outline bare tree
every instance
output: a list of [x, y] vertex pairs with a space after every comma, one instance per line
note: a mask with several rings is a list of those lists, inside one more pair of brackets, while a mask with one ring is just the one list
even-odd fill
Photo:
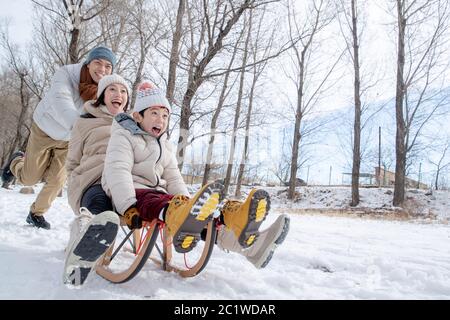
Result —
[[143, 76], [145, 62], [148, 57], [151, 47], [153, 46], [167, 36], [166, 25], [164, 25], [163, 21], [160, 17], [158, 12], [155, 6], [151, 6], [143, 0], [136, 0], [130, 8], [130, 19], [129, 23], [132, 28], [131, 30], [137, 34], [137, 53], [128, 59], [133, 60], [136, 67], [131, 70], [134, 77], [134, 81], [132, 87], [133, 92], [131, 99], [131, 105], [133, 108], [136, 97], [136, 91], [137, 87], [142, 80]]
[[15, 151], [22, 149], [28, 138], [30, 131], [30, 119], [32, 112], [32, 106], [33, 98], [36, 97], [39, 99], [42, 93], [42, 89], [38, 87], [33, 68], [32, 61], [28, 59], [24, 59], [17, 45], [10, 42], [7, 22], [0, 30], [0, 46], [3, 50], [3, 61], [6, 62], [9, 72], [5, 73], [6, 78], [12, 76], [11, 86], [14, 89], [9, 94], [13, 97], [17, 97], [17, 101], [9, 101], [8, 111], [14, 114], [19, 114], [13, 121], [9, 120], [5, 121], [5, 125], [12, 124], [15, 134], [5, 141], [5, 147], [2, 153], [7, 158]]
[[[356, 0], [346, 1], [340, 0], [338, 11], [339, 25], [345, 41], [348, 54], [352, 63], [353, 71], [353, 103], [354, 107], [353, 128], [351, 136], [353, 140], [348, 144], [352, 146], [351, 156], [352, 160], [351, 191], [352, 195], [351, 206], [355, 206], [359, 204], [360, 199], [359, 194], [359, 180], [364, 151], [362, 144], [368, 145], [370, 137], [370, 132], [366, 132], [366, 140], [362, 142], [362, 134], [363, 130], [371, 119], [385, 107], [386, 103], [378, 102], [375, 101], [371, 103], [367, 102], [370, 90], [376, 87], [379, 82], [378, 80], [372, 80], [374, 72], [372, 71], [363, 70], [362, 65], [361, 50], [363, 29], [366, 25], [363, 19], [365, 11], [365, 6]], [[362, 102], [364, 98], [366, 102]]]
[[242, 69], [240, 75], [238, 93], [237, 101], [235, 110], [233, 127], [230, 140], [230, 145], [229, 160], [228, 160], [226, 173], [224, 181], [224, 194], [228, 194], [228, 189], [230, 185], [235, 153], [237, 134], [239, 124], [239, 120], [242, 106], [243, 98], [243, 92], [244, 88], [245, 76], [246, 71], [244, 67], [247, 65], [248, 53], [248, 48], [250, 40], [251, 27], [252, 21], [252, 15], [250, 12], [249, 18], [244, 25], [247, 30], [249, 30], [247, 36], [245, 40], [243, 52], [242, 63]]
[[174, 97], [176, 76], [176, 71], [179, 60], [179, 49], [182, 33], [183, 21], [183, 17], [185, 12], [186, 2], [185, 0], [179, 0], [179, 3], [177, 12], [175, 29], [173, 34], [172, 41], [169, 66], [166, 96], [168, 100], [171, 105], [174, 101]]
[[[232, 85], [229, 89], [229, 85], [230, 75], [233, 73], [230, 71], [225, 74], [223, 78], [223, 83], [216, 109], [214, 111], [210, 125], [210, 135], [207, 152], [202, 184], [203, 185], [207, 184], [209, 177], [213, 164], [212, 162], [215, 139], [217, 134], [217, 123], [221, 112], [224, 106], [225, 101], [233, 87]], [[235, 43], [234, 47], [233, 52], [228, 65], [228, 69], [231, 70], [236, 56], [244, 29], [242, 29], [239, 37]]]
[[[256, 86], [261, 75], [265, 69], [269, 61], [269, 60], [260, 59], [265, 62], [253, 66], [251, 83], [247, 112], [245, 119], [245, 126], [244, 147], [242, 151], [241, 164], [240, 162], [236, 186], [235, 195], [236, 197], [240, 197], [241, 193], [241, 186], [244, 175], [245, 167], [248, 161], [249, 153], [250, 125], [253, 114], [253, 108]], [[274, 37], [273, 36], [275, 29], [272, 30], [272, 35], [265, 44], [265, 48], [261, 46], [260, 42], [261, 40], [262, 26], [265, 21], [265, 11], [263, 11], [260, 17], [255, 38], [251, 44], [251, 50], [253, 63], [258, 60], [258, 53], [262, 51], [262, 56], [266, 58], [272, 46]], [[250, 12], [249, 25], [248, 33], [247, 37], [251, 38], [252, 32], [252, 12]]]
[[69, 62], [72, 63], [78, 63], [80, 58], [79, 49], [80, 31], [84, 23], [96, 17], [109, 6], [110, 0], [99, 1], [86, 8], [83, 8], [84, 0], [62, 0], [65, 10], [64, 14], [52, 1], [48, 2], [32, 0], [33, 3], [58, 16], [64, 20], [68, 19], [70, 27], [69, 26], [70, 40], [68, 48]]
[[280, 156], [277, 162], [274, 163], [271, 171], [277, 178], [282, 186], [288, 181], [290, 169], [290, 164], [291, 158], [286, 149], [292, 150], [292, 146], [287, 140], [286, 128], [283, 128], [283, 133], [279, 151]]
[[353, 53], [354, 75], [354, 96], [355, 106], [354, 129], [353, 157], [352, 176], [352, 200], [350, 205], [354, 206], [358, 205], [360, 200], [359, 193], [359, 186], [360, 164], [361, 160], [360, 153], [361, 125], [361, 97], [360, 86], [361, 82], [360, 75], [360, 71], [358, 29], [358, 24], [357, 5], [356, 0], [351, 0], [351, 18], [352, 22], [351, 27], [351, 32], [353, 40]]
[[[288, 8], [288, 14], [289, 34], [293, 45], [292, 49], [293, 53], [292, 58], [296, 73], [291, 79], [294, 83], [297, 89], [294, 134], [292, 148], [289, 188], [288, 195], [288, 199], [294, 199], [295, 189], [297, 181], [297, 176], [299, 152], [299, 148], [301, 140], [301, 132], [302, 122], [307, 114], [311, 112], [323, 91], [327, 81], [342, 55], [339, 56], [335, 63], [331, 66], [317, 86], [308, 97], [305, 85], [308, 78], [308, 64], [316, 49], [313, 47], [316, 35], [322, 30], [334, 19], [334, 15], [331, 10], [327, 10], [329, 3], [325, 0], [310, 0], [310, 11], [307, 15], [304, 23], [301, 27], [297, 22], [298, 17], [293, 2], [289, 1]], [[299, 44], [294, 44], [297, 35], [300, 35], [300, 39]]]
[[[26, 74], [22, 73], [19, 75], [20, 79], [20, 87], [19, 91], [20, 99], [20, 111], [18, 119], [17, 119], [15, 135], [11, 145], [10, 144], [10, 149], [8, 159], [11, 154], [19, 149], [23, 150], [23, 144], [28, 138], [30, 131], [26, 131], [26, 137], [23, 136], [23, 126], [26, 121], [26, 117], [29, 116], [30, 102], [30, 94], [25, 84], [25, 78]], [[8, 188], [10, 183], [3, 181], [2, 188]]]
[[[97, 18], [86, 23], [86, 32], [90, 31], [88, 38], [93, 40], [86, 43], [84, 47], [80, 47], [80, 55], [83, 55], [87, 49], [91, 48], [92, 44], [101, 44], [107, 46], [115, 53], [117, 60], [114, 72], [120, 74], [125, 77], [129, 74], [134, 73], [136, 68], [129, 68], [131, 59], [135, 57], [135, 53], [132, 49], [138, 43], [139, 35], [135, 27], [139, 23], [133, 20], [141, 7], [141, 2], [127, 0], [117, 1], [112, 0], [107, 8], [99, 12]], [[154, 22], [154, 17], [150, 15], [149, 20]], [[127, 77], [134, 80], [134, 74]], [[100, 30], [99, 37], [97, 37], [98, 30]]]
[[0, 105], [2, 112], [0, 115], [0, 121], [2, 125], [0, 132], [1, 135], [0, 140], [1, 146], [0, 155], [2, 160], [0, 164], [7, 160], [14, 151], [23, 150], [23, 146], [29, 135], [29, 121], [31, 110], [30, 106], [31, 104], [32, 96], [24, 81], [24, 75], [21, 77], [17, 76], [16, 73], [8, 70], [0, 75]]
[[439, 180], [441, 173], [445, 171], [447, 169], [446, 168], [450, 167], [450, 155], [449, 157], [448, 153], [450, 150], [450, 141], [449, 137], [447, 137], [447, 141], [443, 146], [442, 145], [440, 150], [435, 150], [440, 153], [440, 156], [437, 161], [436, 161], [432, 159], [427, 160], [436, 167], [434, 179], [434, 184], [435, 190], [438, 190], [439, 186]]
[[435, 116], [444, 102], [435, 87], [442, 78], [443, 70], [439, 62], [440, 58], [445, 50], [446, 33], [448, 33], [449, 11], [449, 2], [445, 0], [429, 0], [425, 1], [405, 0], [396, 0], [397, 26], [398, 31], [397, 44], [397, 68], [395, 108], [396, 112], [396, 155], [395, 184], [393, 202], [394, 206], [400, 206], [404, 203], [405, 191], [405, 181], [407, 156], [414, 146], [424, 127], [431, 118]]
[[191, 57], [192, 66], [185, 92], [182, 101], [180, 119], [180, 130], [177, 149], [177, 153], [179, 168], [182, 169], [184, 160], [184, 154], [190, 132], [190, 119], [192, 114], [191, 101], [199, 88], [205, 80], [204, 73], [207, 66], [218, 53], [222, 50], [225, 40], [232, 29], [246, 10], [252, 9], [256, 0], [245, 0], [236, 5], [232, 2], [228, 2], [229, 7], [221, 0], [217, 0], [215, 13], [213, 22], [210, 19], [210, 15], [207, 0], [203, 0], [203, 11], [202, 24], [199, 41], [200, 45], [205, 38], [207, 46], [203, 51], [203, 55], [199, 57], [200, 50], [193, 50]]
[[[4, 54], [3, 53], [4, 62], [6, 62], [11, 70], [15, 73], [18, 78], [22, 79], [30, 92], [40, 100], [48, 78], [45, 75], [45, 68], [42, 68], [39, 62], [35, 62], [34, 58], [34, 51], [30, 48], [27, 55], [25, 55], [20, 51], [18, 46], [11, 41], [8, 29], [8, 22], [5, 22], [0, 30], [0, 48], [3, 48]], [[40, 72], [35, 70], [37, 64], [40, 68]]]

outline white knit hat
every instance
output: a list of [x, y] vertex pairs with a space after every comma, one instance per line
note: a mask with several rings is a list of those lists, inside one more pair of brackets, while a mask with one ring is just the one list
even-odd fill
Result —
[[133, 111], [138, 112], [142, 111], [150, 107], [156, 106], [165, 107], [171, 114], [171, 108], [169, 103], [167, 99], [161, 90], [157, 88], [154, 84], [148, 81], [143, 81], [138, 87], [137, 95], [136, 100]]
[[98, 84], [97, 93], [97, 98], [99, 98], [104, 91], [109, 85], [114, 84], [121, 84], [125, 86], [127, 90], [128, 94], [129, 97], [130, 95], [130, 89], [127, 83], [124, 78], [117, 74], [113, 74], [111, 75], [107, 75], [102, 77]]

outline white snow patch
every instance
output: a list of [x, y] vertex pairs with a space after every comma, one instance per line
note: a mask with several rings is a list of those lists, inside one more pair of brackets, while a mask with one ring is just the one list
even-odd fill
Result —
[[[29, 207], [37, 195], [21, 195], [17, 186], [10, 190], [0, 189], [0, 260], [0, 281], [2, 285], [0, 299], [272, 299], [450, 299], [450, 226], [441, 219], [449, 217], [449, 194], [444, 192], [433, 192], [434, 199], [419, 192], [420, 201], [431, 200], [425, 208], [437, 214], [438, 219], [431, 221], [420, 220], [402, 221], [364, 219], [351, 217], [298, 214], [291, 214], [290, 232], [285, 241], [276, 251], [271, 262], [265, 269], [257, 270], [245, 258], [234, 253], [225, 253], [216, 247], [206, 268], [197, 277], [185, 279], [176, 274], [160, 270], [157, 265], [149, 261], [135, 278], [123, 284], [112, 284], [95, 274], [91, 275], [84, 286], [77, 291], [62, 284], [62, 275], [64, 264], [64, 249], [69, 238], [69, 225], [74, 216], [67, 202], [66, 195], [56, 199], [52, 207], [45, 216], [52, 226], [51, 230], [36, 229], [25, 222]], [[261, 229], [269, 225], [285, 208], [332, 207], [345, 206], [349, 199], [349, 190], [330, 188], [301, 188], [302, 198], [298, 203], [286, 202], [285, 193], [277, 196], [278, 188], [267, 188], [272, 196], [272, 209]], [[363, 206], [379, 207], [392, 201], [392, 196], [385, 195], [386, 190], [362, 189]]]

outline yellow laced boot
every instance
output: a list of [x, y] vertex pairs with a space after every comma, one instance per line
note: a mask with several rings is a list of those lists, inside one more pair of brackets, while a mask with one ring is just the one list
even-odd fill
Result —
[[206, 185], [197, 192], [195, 196], [191, 199], [183, 195], [176, 195], [170, 202], [166, 214], [165, 220], [169, 234], [173, 237], [173, 244], [177, 252], [183, 253], [191, 251], [196, 245], [200, 237], [200, 233], [212, 218], [213, 214], [221, 200], [221, 194], [224, 186], [219, 182], [215, 182]]
[[270, 208], [270, 199], [269, 195], [265, 190], [257, 189], [252, 189], [246, 200], [243, 202], [231, 200], [228, 200], [223, 207], [222, 212], [224, 219], [225, 226], [233, 231], [240, 245], [244, 248], [250, 247], [255, 241], [259, 235], [259, 228], [266, 217]]

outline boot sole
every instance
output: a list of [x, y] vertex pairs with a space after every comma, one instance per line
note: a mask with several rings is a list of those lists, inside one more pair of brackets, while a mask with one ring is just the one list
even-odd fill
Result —
[[221, 192], [222, 194], [223, 186], [220, 182], [215, 182], [205, 187], [201, 193], [198, 196], [185, 220], [173, 237], [173, 243], [175, 250], [179, 253], [187, 253], [193, 249], [201, 238], [201, 233], [208, 223], [212, 220], [213, 214], [222, 199]]
[[244, 248], [248, 248], [255, 242], [259, 235], [259, 230], [258, 232], [260, 226], [266, 218], [268, 213], [270, 209], [270, 197], [268, 193], [264, 190], [257, 190], [253, 195], [250, 203], [247, 223], [241, 232], [240, 236], [238, 238], [239, 244]]
[[[75, 285], [82, 285], [88, 277], [97, 261], [106, 251], [114, 241], [118, 232], [119, 222], [118, 216], [114, 217], [101, 217], [95, 215], [89, 226], [82, 237], [76, 245], [72, 252], [68, 255], [65, 270], [64, 283]], [[100, 218], [100, 221], [95, 221], [96, 217]]]
[[268, 255], [267, 256], [264, 260], [265, 261], [261, 264], [260, 268], [265, 268], [268, 264], [272, 258], [275, 250], [279, 245], [283, 243], [288, 233], [290, 225], [290, 218], [287, 216], [284, 223], [282, 230], [272, 245]]

